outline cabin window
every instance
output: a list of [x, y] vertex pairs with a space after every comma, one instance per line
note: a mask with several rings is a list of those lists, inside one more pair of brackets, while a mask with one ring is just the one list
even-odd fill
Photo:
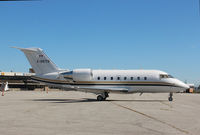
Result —
[[147, 77], [144, 77], [144, 80], [147, 80]]
[[120, 77], [117, 77], [117, 80], [120, 80]]
[[99, 80], [100, 80], [100, 77], [96, 78]]
[[106, 80], [106, 77], [104, 77], [104, 80]]
[[137, 77], [138, 80], [140, 80], [140, 77]]
[[131, 80], [133, 80], [133, 77], [131, 77]]
[[124, 80], [128, 79], [126, 78], [128, 77], [124, 77]]
[[113, 80], [113, 77], [109, 78], [112, 80]]

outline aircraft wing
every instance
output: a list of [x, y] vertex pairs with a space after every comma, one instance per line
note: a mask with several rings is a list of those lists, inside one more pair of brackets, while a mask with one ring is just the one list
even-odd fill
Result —
[[126, 88], [110, 87], [92, 87], [78, 86], [70, 86], [67, 88], [70, 88], [74, 89], [78, 91], [82, 91], [94, 93], [101, 93], [106, 91], [107, 92], [124, 92], [124, 93], [128, 92], [128, 89]]

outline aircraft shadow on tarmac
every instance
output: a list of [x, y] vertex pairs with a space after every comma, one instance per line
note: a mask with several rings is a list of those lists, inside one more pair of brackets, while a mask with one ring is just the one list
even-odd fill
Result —
[[95, 99], [81, 98], [83, 99], [34, 99], [31, 101], [41, 101], [55, 103], [74, 103], [89, 102], [113, 102], [111, 101], [118, 102], [168, 102], [168, 100], [111, 100], [107, 99], [106, 101], [98, 101]]

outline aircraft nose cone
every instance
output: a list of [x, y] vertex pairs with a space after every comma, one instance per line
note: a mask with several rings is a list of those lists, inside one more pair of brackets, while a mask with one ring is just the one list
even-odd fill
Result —
[[189, 85], [185, 84], [184, 82], [182, 85], [183, 88], [188, 89], [190, 88]]
[[177, 82], [178, 86], [185, 89], [189, 89], [190, 88], [189, 85], [188, 85], [183, 82], [179, 80]]

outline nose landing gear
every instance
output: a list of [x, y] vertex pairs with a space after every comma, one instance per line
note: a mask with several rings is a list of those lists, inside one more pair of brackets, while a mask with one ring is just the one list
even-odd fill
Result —
[[171, 92], [170, 91], [168, 99], [169, 101], [173, 101], [173, 93]]
[[108, 96], [109, 98], [108, 92], [105, 92], [97, 96], [97, 101], [105, 101]]

